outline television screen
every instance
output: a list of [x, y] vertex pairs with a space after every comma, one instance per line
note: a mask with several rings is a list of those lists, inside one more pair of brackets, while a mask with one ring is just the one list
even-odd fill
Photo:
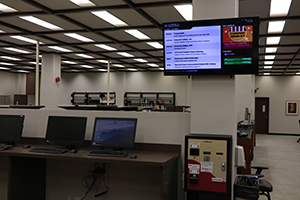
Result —
[[222, 75], [245, 74], [258, 74], [258, 66], [259, 54], [258, 50], [259, 26], [259, 17], [252, 17], [250, 18], [236, 18], [211, 20], [191, 21], [164, 23], [163, 25], [164, 47], [164, 75]]
[[109, 147], [117, 149], [128, 148], [133, 148], [134, 146], [136, 130], [137, 120], [136, 118], [106, 118], [96, 117], [95, 120], [93, 136], [93, 145], [105, 147]]
[[46, 133], [46, 142], [48, 143], [52, 143], [60, 145], [64, 145], [68, 147], [85, 144], [84, 143], [84, 142], [86, 127], [87, 118], [85, 117], [69, 116], [48, 116], [48, 121]]
[[23, 129], [23, 125], [25, 116], [23, 115], [0, 115], [0, 142], [5, 142], [9, 144], [11, 143], [18, 142], [20, 141]]

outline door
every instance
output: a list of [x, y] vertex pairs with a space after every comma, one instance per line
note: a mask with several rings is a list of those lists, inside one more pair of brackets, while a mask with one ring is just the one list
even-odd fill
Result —
[[259, 97], [255, 98], [255, 122], [256, 124], [255, 129], [256, 133], [268, 134], [269, 132], [269, 98], [264, 98]]

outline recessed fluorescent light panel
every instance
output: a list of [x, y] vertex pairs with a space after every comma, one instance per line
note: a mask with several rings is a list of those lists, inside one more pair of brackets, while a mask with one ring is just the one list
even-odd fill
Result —
[[65, 35], [72, 38], [76, 39], [80, 41], [87, 42], [94, 42], [94, 40], [88, 38], [83, 36], [76, 33], [64, 33], [64, 35]]
[[159, 65], [153, 63], [149, 63], [146, 65], [153, 67], [159, 67]]
[[263, 75], [270, 75], [270, 73], [263, 73]]
[[147, 60], [141, 59], [134, 59], [135, 61], [143, 63], [148, 62]]
[[21, 53], [29, 53], [31, 52], [27, 51], [15, 48], [10, 47], [8, 48], [4, 48], [4, 49], [16, 52]]
[[0, 11], [5, 12], [16, 12], [17, 10], [5, 5], [1, 3], [0, 4]]
[[63, 30], [63, 29], [57, 26], [47, 22], [43, 20], [37, 18], [33, 16], [20, 16], [20, 18], [35, 24], [51, 30]]
[[160, 70], [164, 70], [164, 68], [157, 68]]
[[17, 72], [25, 73], [29, 73], [29, 71], [21, 70], [17, 70]]
[[56, 46], [48, 46], [48, 48], [49, 48], [60, 51], [65, 52], [73, 52], [71, 50], [60, 47]]
[[37, 41], [32, 39], [21, 36], [17, 36], [19, 35], [15, 36], [9, 36], [12, 38], [16, 39], [30, 43], [36, 44], [37, 42]]
[[117, 50], [117, 49], [107, 45], [103, 44], [97, 44], [94, 46], [96, 46], [103, 49], [110, 51], [114, 51]]
[[128, 26], [127, 24], [113, 15], [106, 11], [96, 11], [91, 13], [93, 14], [109, 23], [115, 26]]
[[180, 5], [174, 6], [179, 13], [188, 21], [188, 20], [192, 20], [193, 18], [193, 8], [192, 4], [188, 4], [184, 5]]
[[136, 71], [138, 70], [133, 68], [129, 68], [127, 70], [132, 71]]
[[269, 22], [268, 27], [268, 33], [281, 33], [283, 30], [285, 23], [285, 21], [276, 21], [272, 22]]
[[104, 69], [97, 69], [97, 71], [102, 71], [106, 72], [108, 70]]
[[82, 7], [97, 6], [95, 4], [88, 0], [68, 0], [81, 7]]
[[78, 64], [76, 62], [68, 61], [62, 61], [62, 63], [69, 64]]
[[275, 57], [275, 55], [268, 55], [270, 56], [265, 56], [265, 59], [268, 60], [273, 60]]
[[163, 47], [164, 46], [157, 42], [147, 42], [147, 44], [157, 49], [162, 49]]
[[2, 62], [0, 62], [0, 66], [1, 65], [13, 66], [14, 64]]
[[6, 56], [0, 56], [1, 58], [6, 59], [18, 61], [22, 60], [17, 58]]
[[273, 65], [274, 63], [274, 61], [264, 61], [264, 64], [267, 65]]
[[118, 67], [126, 67], [120, 64], [113, 64], [113, 66]]
[[128, 53], [124, 52], [119, 52], [116, 54], [118, 54], [125, 57], [134, 57], [134, 56]]
[[0, 67], [0, 69], [5, 70], [9, 70], [9, 68], [4, 67]]
[[275, 53], [277, 50], [277, 48], [266, 48], [265, 51], [267, 53]]
[[279, 44], [281, 37], [267, 37], [266, 44], [267, 42], [267, 45]]
[[142, 40], [145, 39], [150, 39], [148, 36], [136, 29], [129, 29], [131, 30], [126, 30], [124, 31], [131, 35], [137, 38], [138, 39]]
[[108, 64], [107, 63], [109, 62], [106, 60], [97, 60], [99, 62]]
[[77, 56], [85, 58], [94, 58], [94, 57], [84, 54], [74, 54]]
[[5, 33], [5, 31], [1, 30], [0, 29], [0, 33]]
[[289, 11], [292, 0], [271, 0], [270, 13], [270, 17], [279, 16], [287, 16], [287, 15]]
[[80, 65], [81, 67], [88, 68], [94, 68], [94, 67], [87, 65]]
[[272, 69], [272, 66], [264, 66], [264, 69]]

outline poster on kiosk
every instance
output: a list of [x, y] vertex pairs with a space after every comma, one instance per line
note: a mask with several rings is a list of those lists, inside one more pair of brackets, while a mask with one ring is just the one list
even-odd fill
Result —
[[[230, 199], [231, 193], [231, 161], [232, 136], [228, 135], [218, 135], [196, 134], [191, 134], [185, 136], [185, 189], [188, 193], [187, 196], [201, 196], [203, 200], [205, 196], [210, 199]], [[192, 199], [199, 199], [194, 197]]]

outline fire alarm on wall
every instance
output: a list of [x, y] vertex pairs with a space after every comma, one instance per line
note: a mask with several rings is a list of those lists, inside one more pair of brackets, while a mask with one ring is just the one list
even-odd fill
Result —
[[56, 77], [55, 80], [56, 82], [60, 82], [60, 78], [58, 77]]

